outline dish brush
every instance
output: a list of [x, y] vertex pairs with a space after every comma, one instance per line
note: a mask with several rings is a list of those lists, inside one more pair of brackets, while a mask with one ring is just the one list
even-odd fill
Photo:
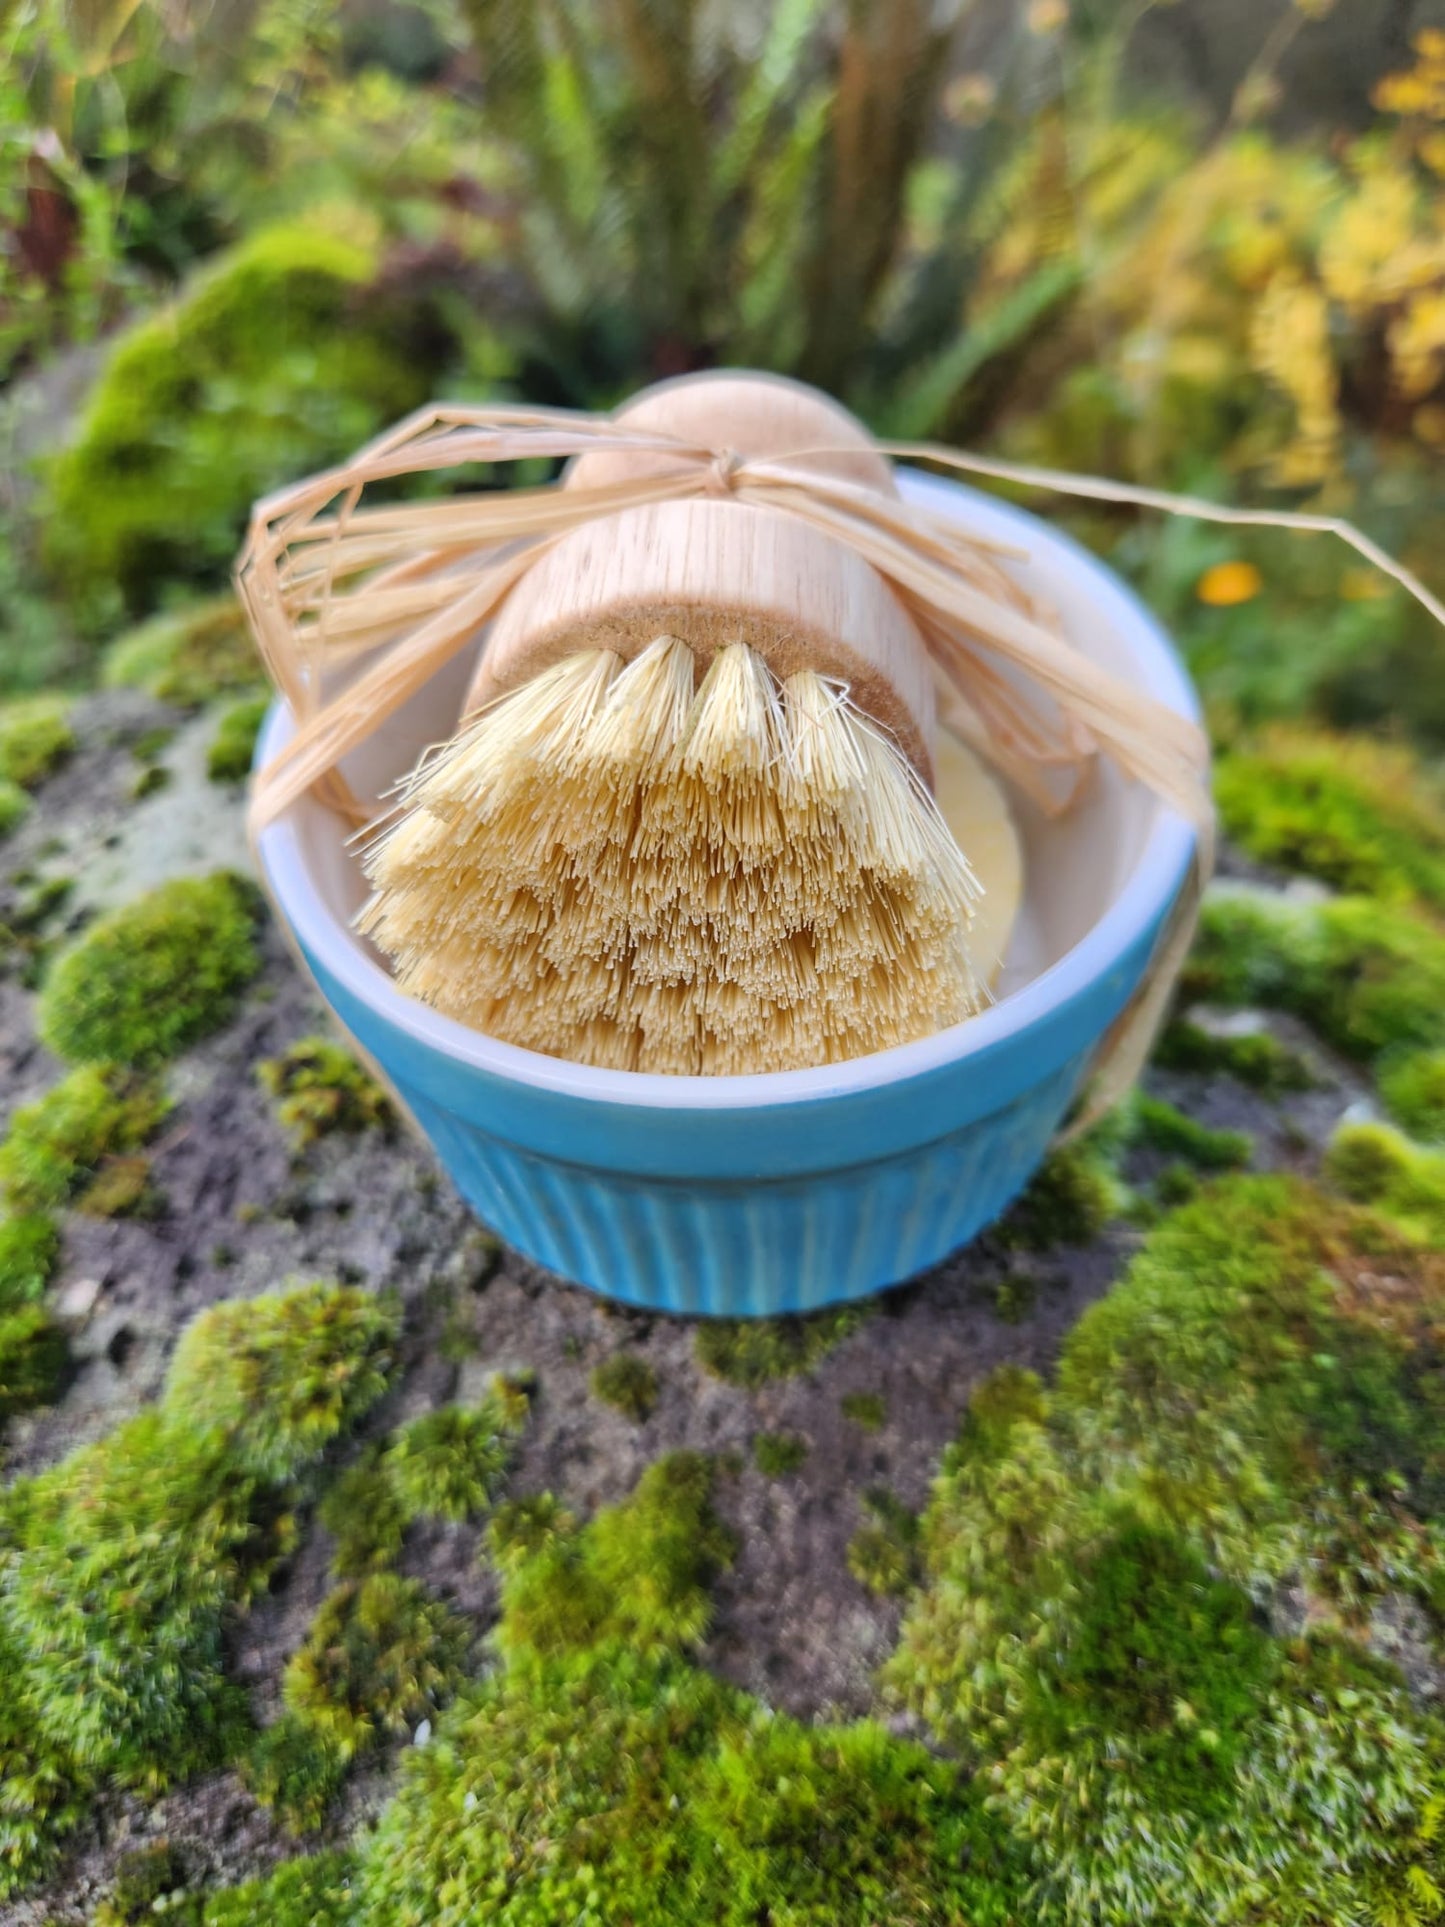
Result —
[[[586, 522], [555, 541], [517, 582], [491, 626], [454, 739], [424, 757], [362, 855], [372, 892], [359, 925], [391, 959], [399, 986], [457, 1020], [505, 1041], [593, 1065], [666, 1074], [744, 1074], [829, 1064], [909, 1041], [965, 1019], [986, 1003], [1020, 896], [1018, 847], [999, 791], [967, 748], [938, 727], [930, 653], [905, 605], [852, 547], [789, 515], [728, 498], [724, 475], [715, 495], [649, 503]], [[854, 418], [814, 391], [775, 378], [716, 374], [650, 389], [621, 413], [627, 424], [818, 469], [865, 492], [896, 495], [890, 467]], [[576, 458], [562, 488], [586, 490], [667, 467], [665, 455], [602, 449]], [[934, 791], [941, 775], [966, 820], [949, 826]], [[973, 818], [985, 829], [977, 851], [969, 847]]]

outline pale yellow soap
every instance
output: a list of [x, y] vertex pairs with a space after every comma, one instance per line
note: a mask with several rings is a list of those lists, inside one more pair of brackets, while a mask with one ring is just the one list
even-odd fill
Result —
[[938, 807], [984, 890], [969, 938], [981, 974], [994, 981], [1004, 957], [1022, 899], [1023, 868], [1021, 844], [1002, 789], [976, 754], [946, 727], [939, 727], [935, 748], [935, 791]]

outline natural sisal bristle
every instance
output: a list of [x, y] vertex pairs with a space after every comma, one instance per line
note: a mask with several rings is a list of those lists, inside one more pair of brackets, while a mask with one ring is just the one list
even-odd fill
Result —
[[604, 650], [574, 654], [484, 711], [407, 783], [400, 815], [364, 856], [374, 892], [359, 923], [394, 960], [398, 984], [461, 1022], [509, 1042], [594, 1065], [678, 1074], [770, 1071], [836, 1062], [928, 1034], [977, 1011], [988, 991], [967, 939], [980, 888], [927, 791], [894, 745], [834, 685], [807, 671], [779, 686], [760, 656], [740, 644], [721, 651], [694, 693], [694, 658], [686, 644], [662, 636], [628, 666]]

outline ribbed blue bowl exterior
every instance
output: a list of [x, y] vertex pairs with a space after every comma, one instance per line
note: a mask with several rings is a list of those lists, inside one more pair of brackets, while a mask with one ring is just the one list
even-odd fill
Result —
[[354, 1037], [391, 1080], [469, 1205], [516, 1249], [560, 1275], [634, 1306], [687, 1315], [756, 1316], [805, 1311], [865, 1296], [933, 1266], [994, 1220], [1028, 1182], [1080, 1086], [1099, 1040], [1137, 987], [1158, 931], [1155, 925], [1109, 970], [1027, 1029], [980, 1053], [906, 1081], [805, 1104], [691, 1111], [595, 1103], [511, 1084], [423, 1043], [353, 995], [307, 952], [319, 986]]

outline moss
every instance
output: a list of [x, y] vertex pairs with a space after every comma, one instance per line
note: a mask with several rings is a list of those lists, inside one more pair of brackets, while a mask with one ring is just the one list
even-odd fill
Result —
[[1224, 1074], [1270, 1098], [1310, 1089], [1316, 1081], [1305, 1062], [1266, 1031], [1254, 1031], [1241, 1035], [1221, 1036], [1185, 1019], [1175, 1019], [1166, 1026], [1153, 1053], [1153, 1062], [1164, 1069], [1203, 1074]]
[[269, 706], [269, 698], [261, 696], [246, 700], [229, 708], [221, 718], [207, 754], [207, 772], [209, 780], [219, 783], [243, 782], [249, 775], [260, 730]]
[[632, 1353], [616, 1353], [594, 1369], [589, 1380], [590, 1388], [594, 1396], [638, 1424], [644, 1423], [655, 1407], [660, 1392], [656, 1369], [646, 1360]]
[[32, 1304], [0, 1314], [0, 1425], [17, 1413], [53, 1403], [63, 1387], [69, 1358], [66, 1336], [43, 1306]]
[[1221, 758], [1214, 772], [1214, 792], [1225, 832], [1257, 859], [1318, 877], [1343, 892], [1445, 909], [1445, 803], [1408, 751], [1363, 737], [1279, 727]]
[[59, 1235], [53, 1220], [45, 1214], [32, 1213], [0, 1219], [0, 1314], [40, 1300], [53, 1274], [59, 1254]]
[[157, 1914], [175, 1913], [174, 1901], [187, 1891], [187, 1874], [181, 1854], [169, 1841], [161, 1841], [120, 1855], [110, 1893], [94, 1916], [93, 1927], [129, 1927]]
[[385, 1091], [344, 1048], [322, 1037], [305, 1037], [289, 1047], [280, 1057], [262, 1062], [256, 1072], [266, 1090], [276, 1101], [276, 1116], [300, 1147], [334, 1131], [354, 1133], [371, 1128], [391, 1129], [395, 1122], [395, 1111]]
[[[355, 1352], [373, 1362], [370, 1328], [354, 1316], [349, 1330], [351, 1357], [332, 1324], [316, 1319], [301, 1343], [264, 1299], [253, 1306], [259, 1332], [248, 1342], [236, 1307], [222, 1307], [198, 1320], [207, 1340], [180, 1360], [160, 1404], [41, 1475], [9, 1489], [0, 1537], [0, 1753], [10, 1757], [0, 1808], [0, 1884], [31, 1878], [103, 1780], [157, 1790], [234, 1754], [248, 1728], [245, 1695], [228, 1677], [224, 1658], [228, 1628], [295, 1546], [295, 1509], [320, 1454], [362, 1404]], [[187, 1374], [216, 1366], [217, 1409], [208, 1410]], [[278, 1371], [253, 1369], [257, 1351], [277, 1362], [278, 1325], [286, 1339]], [[244, 1415], [234, 1410], [238, 1383], [250, 1393]]]
[[1240, 894], [1213, 896], [1205, 905], [1197, 941], [1182, 978], [1183, 995], [1231, 1005], [1262, 1005], [1293, 1012], [1346, 1055], [1368, 1064], [1388, 1052], [1445, 1047], [1445, 934], [1412, 913], [1364, 898], [1343, 898], [1307, 905]]
[[1393, 1117], [1418, 1139], [1445, 1140], [1445, 1049], [1409, 1053], [1384, 1064], [1378, 1074], [1380, 1095]]
[[160, 615], [122, 636], [108, 651], [102, 666], [102, 682], [109, 688], [141, 688], [157, 699], [191, 710], [224, 694], [255, 689], [263, 680], [262, 668], [240, 607], [234, 596], [228, 595]]
[[1328, 1147], [1324, 1164], [1325, 1179], [1351, 1199], [1373, 1205], [1413, 1237], [1437, 1247], [1445, 1236], [1445, 1152], [1415, 1145], [1400, 1133], [1384, 1125], [1363, 1123], [1340, 1126]]
[[676, 1452], [653, 1463], [626, 1504], [604, 1512], [579, 1534], [558, 1510], [504, 1515], [496, 1538], [504, 1567], [505, 1622], [500, 1637], [509, 1651], [546, 1655], [611, 1640], [628, 1641], [640, 1651], [679, 1652], [699, 1642], [711, 1617], [707, 1588], [714, 1573], [732, 1559], [732, 1541], [712, 1512], [713, 1466], [695, 1453]]
[[252, 885], [222, 871], [206, 878], [173, 880], [97, 922], [53, 963], [42, 987], [37, 1016], [41, 1037], [59, 1056], [80, 1062], [114, 1061], [138, 1068], [169, 1058], [219, 1028], [233, 1013], [241, 992], [261, 967], [254, 938], [259, 899]]
[[75, 739], [68, 721], [68, 705], [60, 698], [40, 696], [0, 705], [0, 777], [26, 791], [34, 788], [59, 767], [75, 748]]
[[62, 1206], [102, 1179], [109, 1163], [141, 1148], [153, 1134], [170, 1109], [162, 1091], [151, 1081], [113, 1066], [85, 1065], [72, 1072], [39, 1101], [16, 1112], [0, 1148], [0, 1186], [10, 1207], [17, 1212], [32, 1212]]
[[417, 1582], [391, 1573], [374, 1573], [363, 1579], [342, 1582], [323, 1603], [303, 1644], [286, 1665], [282, 1690], [286, 1711], [345, 1764], [386, 1736], [399, 1737], [440, 1705], [459, 1685], [469, 1640], [468, 1626]]
[[291, 1834], [303, 1835], [319, 1829], [345, 1780], [348, 1761], [332, 1740], [307, 1721], [291, 1713], [285, 1713], [256, 1736], [238, 1763], [239, 1776], [260, 1805], [275, 1813]]
[[1253, 1151], [1253, 1141], [1247, 1133], [1207, 1128], [1169, 1103], [1143, 1093], [1136, 1093], [1130, 1105], [1130, 1133], [1132, 1141], [1162, 1154], [1181, 1159], [1200, 1171], [1222, 1171], [1247, 1164]]
[[6, 1573], [0, 1615], [23, 1666], [18, 1692], [41, 1737], [68, 1758], [78, 1779], [110, 1775], [126, 1784], [161, 1785], [220, 1759], [243, 1718], [243, 1701], [222, 1670], [222, 1630], [226, 1610], [260, 1584], [271, 1562], [256, 1529], [254, 1485], [230, 1467], [209, 1443], [149, 1412], [33, 1482], [18, 1551]]
[[899, 1596], [910, 1589], [919, 1575], [918, 1518], [886, 1489], [879, 1488], [864, 1494], [864, 1506], [870, 1516], [849, 1542], [846, 1557], [849, 1570], [860, 1583], [883, 1596]]
[[166, 1407], [175, 1418], [221, 1437], [229, 1463], [251, 1476], [279, 1483], [293, 1476], [353, 1426], [385, 1389], [399, 1329], [395, 1308], [356, 1287], [316, 1283], [253, 1299], [224, 1302], [195, 1318], [178, 1343], [167, 1380]]
[[199, 1927], [305, 1927], [354, 1927], [357, 1897], [351, 1856], [338, 1850], [282, 1862], [264, 1877], [206, 1896]]
[[144, 611], [166, 581], [202, 581], [230, 564], [253, 499], [275, 484], [342, 455], [424, 398], [427, 376], [403, 338], [368, 317], [359, 297], [378, 269], [375, 249], [316, 227], [282, 226], [261, 230], [211, 263], [174, 306], [131, 327], [112, 347], [75, 438], [50, 467], [44, 557], [56, 582], [75, 599], [96, 583], [116, 582], [132, 610]]
[[7, 836], [18, 827], [28, 814], [31, 806], [27, 793], [20, 785], [7, 777], [0, 777], [0, 838]]
[[406, 1520], [429, 1516], [455, 1521], [481, 1516], [491, 1504], [510, 1458], [512, 1437], [525, 1417], [526, 1406], [492, 1394], [471, 1407], [453, 1405], [419, 1417], [400, 1429], [386, 1448], [381, 1464]]
[[880, 1430], [887, 1420], [887, 1406], [882, 1394], [863, 1391], [844, 1394], [840, 1401], [840, 1410], [845, 1418], [870, 1432]]
[[[1066, 1343], [1055, 1394], [1015, 1370], [986, 1383], [944, 1464], [921, 1533], [926, 1572], [887, 1676], [904, 1703], [984, 1770], [999, 1814], [1028, 1845], [1033, 1875], [1025, 1917], [1049, 1924], [1080, 1919], [1192, 1919], [1226, 1892], [1273, 1920], [1389, 1917], [1418, 1867], [1445, 1873], [1421, 1832], [1445, 1756], [1445, 1732], [1413, 1711], [1402, 1682], [1362, 1649], [1372, 1604], [1386, 1590], [1427, 1596], [1438, 1562], [1432, 1526], [1444, 1502], [1445, 1401], [1440, 1396], [1442, 1283], [1429, 1259], [1304, 1186], [1278, 1179], [1232, 1178], [1156, 1228], [1119, 1287], [1085, 1314]], [[1256, 1602], [1301, 1577], [1340, 1620], [1336, 1640], [1287, 1642], [1271, 1635]]]
[[1006, 1246], [1042, 1251], [1061, 1246], [1085, 1246], [1093, 1242], [1122, 1209], [1127, 1196], [1114, 1170], [1118, 1146], [1115, 1127], [1107, 1124], [1104, 1129], [1052, 1148], [1022, 1194], [996, 1228], [994, 1235]]
[[772, 1478], [785, 1477], [800, 1469], [807, 1458], [809, 1449], [806, 1440], [796, 1434], [783, 1432], [763, 1432], [755, 1435], [753, 1442], [753, 1457], [758, 1470], [765, 1476]]
[[868, 1314], [861, 1308], [847, 1306], [806, 1316], [750, 1320], [710, 1320], [699, 1325], [695, 1337], [695, 1354], [703, 1369], [734, 1385], [753, 1390], [770, 1381], [808, 1372], [841, 1341], [857, 1330]]
[[[694, 1667], [685, 1656], [707, 1625], [706, 1571], [726, 1549], [709, 1501], [711, 1475], [704, 1462], [679, 1454], [651, 1468], [631, 1498], [579, 1529], [554, 1513], [509, 1541], [500, 1636], [504, 1664], [445, 1713], [430, 1743], [404, 1757], [400, 1790], [367, 1848], [362, 1870], [368, 1927], [397, 1927], [423, 1918], [437, 1927], [465, 1927], [483, 1911], [491, 1927], [551, 1927], [558, 1921], [625, 1921], [641, 1927], [705, 1920], [719, 1927], [752, 1927], [763, 1918], [792, 1927], [870, 1927], [877, 1921], [965, 1920], [995, 1927], [1009, 1919], [1008, 1850], [956, 1768], [873, 1724], [806, 1727], [769, 1711]], [[538, 1641], [538, 1601], [553, 1598]], [[587, 1610], [565, 1608], [595, 1585]]]
[[408, 1517], [390, 1475], [380, 1461], [380, 1453], [372, 1452], [341, 1474], [324, 1495], [318, 1508], [318, 1519], [336, 1541], [331, 1570], [339, 1578], [357, 1577], [390, 1566], [402, 1546]]

